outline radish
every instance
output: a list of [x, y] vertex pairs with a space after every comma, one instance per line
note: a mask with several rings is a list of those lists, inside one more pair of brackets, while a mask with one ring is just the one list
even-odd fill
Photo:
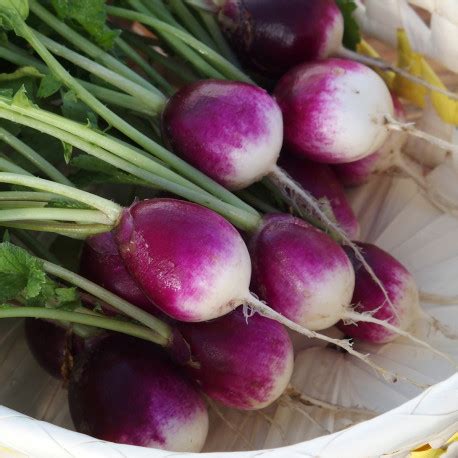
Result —
[[186, 379], [183, 373], [168, 360], [165, 353], [150, 343], [124, 336], [114, 335], [104, 339], [91, 350], [83, 355], [72, 373], [68, 395], [70, 412], [77, 431], [108, 441], [176, 451], [198, 452], [202, 449], [208, 432], [208, 416], [206, 407], [199, 393], [190, 381]]
[[43, 369], [55, 378], [67, 379], [72, 368], [75, 357], [81, 354], [85, 346], [85, 341], [69, 329], [57, 323], [33, 318], [27, 318], [24, 323], [25, 325], [25, 335], [28, 347], [36, 360]]
[[305, 61], [328, 57], [338, 51], [342, 42], [344, 27], [342, 14], [333, 0], [289, 0], [287, 7], [281, 2], [276, 1], [244, 0], [224, 0], [222, 4], [218, 17], [223, 30], [234, 48], [243, 62], [263, 74], [276, 76]]
[[[418, 289], [412, 276], [402, 264], [389, 254], [374, 245], [365, 243], [358, 243], [366, 259], [373, 269], [377, 276], [383, 283], [395, 308], [387, 306], [385, 299], [380, 290], [355, 258], [351, 250], [345, 249], [353, 265], [356, 275], [356, 282], [352, 302], [354, 306], [354, 310], [360, 313], [369, 313], [371, 317], [390, 324], [402, 330], [406, 330], [412, 323], [418, 314], [419, 308], [419, 300]], [[355, 324], [347, 324], [340, 322], [338, 327], [348, 335], [357, 339], [375, 343], [388, 343], [398, 336], [397, 332], [369, 321]]]
[[[395, 260], [387, 255], [387, 266], [380, 267], [375, 256], [363, 257], [378, 281], [382, 281], [382, 290], [370, 272], [361, 266], [360, 251], [355, 252], [352, 248], [343, 249], [327, 235], [302, 220], [289, 215], [268, 215], [263, 219], [263, 224], [250, 241], [250, 250], [253, 266], [252, 284], [254, 291], [274, 309], [291, 320], [308, 329], [321, 330], [332, 326], [341, 320], [354, 322], [361, 326], [377, 326], [386, 330], [385, 335], [393, 336], [402, 335], [440, 355], [457, 367], [456, 363], [447, 356], [409, 333], [405, 330], [409, 320], [419, 310], [418, 303], [414, 303], [408, 295], [415, 296], [409, 289], [417, 290], [411, 276], [406, 283], [406, 295], [392, 297], [393, 284], [385, 284], [386, 273], [394, 268]], [[364, 285], [373, 284], [377, 303], [374, 307], [383, 306], [387, 311], [382, 314], [383, 319], [379, 319], [369, 314], [351, 310], [350, 301], [354, 299], [355, 271], [358, 276], [361, 272], [365, 281]], [[351, 252], [357, 261], [351, 263], [346, 253]], [[395, 316], [398, 321], [394, 324], [385, 317]], [[364, 248], [364, 244], [357, 244], [358, 248]], [[404, 297], [405, 303], [399, 301], [400, 297]], [[393, 283], [398, 280], [394, 275]]]
[[302, 158], [293, 157], [285, 152], [281, 157], [279, 163], [286, 172], [306, 190], [310, 192], [317, 200], [325, 199], [329, 204], [334, 216], [341, 227], [351, 239], [358, 239], [360, 228], [359, 223], [350, 205], [347, 200], [344, 190], [332, 168], [326, 164], [321, 164]]
[[224, 186], [233, 190], [242, 189], [259, 180], [273, 170], [279, 156], [283, 139], [283, 125], [281, 112], [277, 104], [264, 89], [246, 83], [217, 80], [205, 80], [188, 85], [177, 92], [169, 101], [163, 113], [162, 128], [165, 141], [170, 145], [173, 151]]
[[275, 97], [283, 112], [285, 134], [284, 138], [285, 144], [291, 152], [319, 162], [332, 163], [340, 163], [351, 162], [368, 156], [380, 148], [387, 138], [389, 133], [385, 119], [394, 115], [394, 110], [389, 91], [382, 79], [372, 69], [353, 61], [338, 59], [328, 59], [323, 61], [312, 62], [296, 67], [283, 76], [275, 88]]
[[[353, 162], [333, 165], [333, 169], [341, 183], [345, 186], [357, 186], [363, 184], [368, 181], [373, 174], [387, 169], [394, 163], [399, 150], [405, 142], [406, 138], [405, 134], [397, 132], [392, 132], [379, 150], [364, 158]], [[395, 117], [402, 122], [406, 122], [406, 112], [399, 98], [391, 91], [391, 97], [393, 102]]]
[[279, 398], [288, 385], [293, 369], [293, 347], [287, 331], [281, 324], [258, 315], [254, 315], [247, 319], [240, 307], [229, 314], [214, 321], [198, 323], [177, 323], [178, 328], [191, 349], [192, 356], [196, 363], [186, 366], [186, 370], [199, 384], [201, 388], [207, 395], [229, 407], [245, 410], [259, 409], [267, 406]]
[[268, 302], [270, 306], [295, 322], [310, 329], [321, 330], [336, 324], [349, 306], [353, 293], [355, 278], [352, 266], [343, 249], [327, 235], [300, 219], [289, 215], [271, 215], [264, 218], [263, 224], [251, 239], [249, 245], [253, 266], [252, 284], [256, 293]]
[[126, 269], [120, 256], [112, 233], [108, 232], [88, 238], [83, 247], [80, 263], [80, 272], [83, 276], [105, 288], [129, 302], [157, 316], [160, 312], [158, 310], [141, 290], [129, 274]]

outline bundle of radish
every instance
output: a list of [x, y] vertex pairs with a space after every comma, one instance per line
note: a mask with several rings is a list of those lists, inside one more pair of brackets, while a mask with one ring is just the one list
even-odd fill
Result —
[[[377, 247], [353, 242], [359, 226], [328, 163], [361, 181], [381, 168], [402, 163], [390, 160], [399, 154], [397, 140], [389, 132], [400, 130], [457, 149], [404, 123], [385, 83], [374, 71], [356, 61], [329, 57], [339, 52], [352, 56], [342, 48], [343, 18], [334, 1], [314, 2], [294, 0], [287, 11], [276, 2], [228, 1], [219, 4], [219, 16], [242, 61], [266, 76], [283, 74], [272, 96], [244, 74], [209, 14], [190, 11], [182, 0], [164, 3], [128, 0], [131, 10], [98, 2], [94, 19], [89, 21], [79, 5], [51, 2], [59, 18], [37, 0], [0, 0], [1, 25], [11, 32], [12, 41], [0, 43], [0, 57], [28, 69], [18, 69], [7, 81], [29, 74], [41, 79], [38, 98], [33, 89], [8, 84], [0, 96], [0, 118], [9, 121], [0, 136], [53, 181], [36, 178], [13, 157], [0, 159], [0, 183], [34, 189], [0, 191], [0, 225], [86, 239], [80, 269], [85, 278], [48, 261], [40, 261], [1, 243], [5, 257], [15, 255], [28, 277], [19, 290], [3, 299], [13, 303], [0, 308], [0, 317], [23, 317], [60, 321], [58, 329], [46, 322], [27, 322], [30, 346], [39, 361], [55, 375], [71, 376], [70, 403], [76, 429], [107, 440], [178, 450], [201, 450], [208, 428], [207, 412], [197, 389], [223, 405], [242, 410], [259, 410], [282, 398], [289, 402], [298, 395], [289, 382], [293, 366], [293, 347], [285, 327], [339, 347], [365, 362], [389, 380], [412, 381], [404, 374], [392, 373], [353, 349], [352, 342], [319, 333], [336, 324], [350, 337], [384, 344], [400, 334], [456, 365], [451, 358], [409, 332], [413, 317], [421, 315], [416, 286], [407, 270]], [[77, 188], [86, 170], [113, 178], [113, 182], [165, 191], [173, 197], [134, 200], [135, 190], [119, 204]], [[9, 131], [21, 125], [64, 143], [65, 160], [80, 171], [68, 178]], [[233, 193], [260, 181], [298, 216], [280, 213], [269, 203], [264, 216]], [[210, 78], [176, 89], [144, 59], [149, 54], [159, 57], [178, 78], [184, 63], [169, 58], [179, 56], [191, 66], [190, 80], [197, 74]], [[120, 37], [105, 23], [106, 13], [124, 21], [137, 21], [154, 30], [153, 42], [125, 32]], [[85, 339], [88, 349], [79, 356], [76, 369], [72, 371], [72, 340]], [[68, 101], [84, 103], [80, 123], [67, 118]], [[39, 34], [26, 23], [29, 5], [32, 14], [47, 26]], [[86, 292], [79, 293], [47, 280], [47, 273]], [[80, 78], [76, 80], [54, 56], [67, 60]], [[140, 338], [165, 347], [173, 363], [160, 350], [132, 338]], [[23, 45], [25, 40], [46, 65], [36, 59]], [[55, 342], [56, 350], [52, 355], [43, 341]], [[74, 49], [58, 44], [56, 35], [64, 38]], [[274, 31], [270, 26], [274, 18], [284, 26]], [[282, 148], [296, 157], [283, 157], [277, 166]], [[105, 335], [93, 328], [132, 336]], [[266, 64], [266, 55], [277, 49], [274, 60]], [[280, 42], [289, 29], [293, 40]], [[63, 97], [44, 100], [61, 90]], [[137, 415], [124, 415], [134, 405]], [[121, 54], [136, 66], [119, 61]], [[213, 2], [188, 1], [196, 6]], [[262, 185], [252, 189], [266, 192]]]

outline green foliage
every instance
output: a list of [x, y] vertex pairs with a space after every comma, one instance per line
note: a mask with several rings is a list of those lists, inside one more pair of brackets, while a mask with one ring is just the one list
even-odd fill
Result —
[[72, 287], [69, 288], [63, 287], [52, 280], [46, 273], [43, 266], [43, 262], [31, 255], [25, 250], [9, 242], [5, 241], [0, 244], [0, 302], [17, 301], [22, 304], [30, 306], [43, 306], [55, 308], [59, 308], [72, 309], [80, 305], [80, 299], [77, 290]]
[[340, 9], [342, 13], [344, 20], [344, 33], [343, 42], [344, 46], [350, 49], [355, 50], [357, 45], [361, 40], [361, 34], [359, 26], [353, 16], [353, 12], [358, 8], [353, 0], [335, 0]]
[[49, 97], [57, 92], [61, 87], [62, 83], [58, 80], [51, 74], [46, 74], [41, 80], [40, 84], [38, 88], [37, 95], [40, 98], [45, 98]]
[[65, 117], [84, 124], [88, 122], [93, 127], [97, 127], [97, 115], [88, 107], [83, 102], [78, 99], [74, 92], [70, 91], [65, 93], [62, 99], [62, 112]]
[[106, 24], [106, 17], [107, 19], [105, 0], [52, 0], [52, 4], [59, 17], [64, 20], [76, 23], [86, 31], [98, 45], [105, 49], [109, 49], [114, 45], [114, 40], [118, 37], [119, 33], [108, 28]]
[[0, 0], [0, 26], [8, 30], [15, 28], [18, 18], [20, 20], [25, 20], [29, 13], [29, 7], [28, 0]]

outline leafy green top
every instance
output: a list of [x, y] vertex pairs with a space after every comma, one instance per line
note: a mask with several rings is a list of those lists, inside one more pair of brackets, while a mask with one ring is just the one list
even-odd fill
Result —
[[92, 37], [96, 43], [105, 49], [109, 49], [113, 46], [114, 42], [118, 35], [118, 32], [109, 29], [106, 24], [107, 15], [106, 10], [105, 0], [52, 0], [53, 7], [61, 19], [73, 21], [80, 25]]
[[342, 13], [344, 20], [344, 33], [343, 42], [344, 46], [350, 49], [355, 50], [357, 45], [361, 40], [361, 34], [359, 26], [353, 16], [353, 12], [358, 8], [353, 0], [335, 0], [340, 9]]
[[15, 19], [19, 17], [25, 20], [29, 13], [29, 7], [28, 0], [0, 0], [0, 26], [6, 29], [13, 29], [16, 23]]
[[15, 301], [28, 306], [37, 306], [55, 308], [63, 308], [67, 310], [72, 310], [81, 305], [79, 295], [76, 288], [72, 287], [63, 287], [50, 278], [46, 273], [43, 266], [43, 261], [31, 255], [24, 249], [9, 242], [2, 242], [0, 245], [0, 302]]

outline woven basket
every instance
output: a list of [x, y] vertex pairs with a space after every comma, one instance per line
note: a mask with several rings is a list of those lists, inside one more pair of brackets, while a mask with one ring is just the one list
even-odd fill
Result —
[[[458, 457], [458, 448], [452, 444], [444, 445], [458, 430], [458, 375], [449, 363], [402, 338], [383, 346], [360, 345], [358, 350], [369, 353], [377, 364], [418, 382], [421, 387], [401, 380], [390, 384], [354, 357], [331, 351], [319, 343], [293, 336], [298, 354], [292, 382], [295, 388], [312, 397], [341, 406], [344, 410], [334, 411], [312, 407], [292, 408], [290, 404], [282, 401], [260, 413], [242, 413], [223, 409], [211, 410], [211, 428], [204, 452], [214, 452], [213, 457], [307, 457], [360, 458], [390, 456], [410, 456], [413, 449], [427, 445], [422, 449], [445, 447], [443, 457]], [[350, 199], [363, 227], [362, 239], [375, 243], [393, 254], [411, 270], [425, 295], [422, 305], [427, 312], [450, 327], [449, 331], [458, 334], [458, 305], [439, 300], [435, 295], [458, 297], [458, 218], [438, 211], [421, 189], [411, 180], [398, 176], [385, 175], [350, 193]], [[22, 321], [0, 320], [0, 405], [0, 438], [0, 457], [151, 457], [202, 456], [108, 443], [74, 432], [68, 410], [65, 388], [41, 370], [29, 353], [24, 339]], [[414, 50], [440, 63], [440, 77], [453, 90], [458, 86], [458, 0], [368, 0], [360, 2], [357, 17], [365, 33], [392, 48], [396, 46], [397, 28], [404, 28]], [[435, 166], [428, 178], [436, 193], [441, 193], [457, 203], [458, 168], [453, 160], [444, 162], [443, 153], [418, 141], [411, 141], [406, 148], [418, 159], [428, 157], [428, 166]], [[447, 338], [424, 321], [418, 319], [411, 332], [458, 360], [458, 342]], [[433, 105], [427, 103], [418, 121], [422, 127], [458, 144], [457, 129], [441, 120]], [[376, 413], [373, 419], [351, 410], [354, 406]]]

